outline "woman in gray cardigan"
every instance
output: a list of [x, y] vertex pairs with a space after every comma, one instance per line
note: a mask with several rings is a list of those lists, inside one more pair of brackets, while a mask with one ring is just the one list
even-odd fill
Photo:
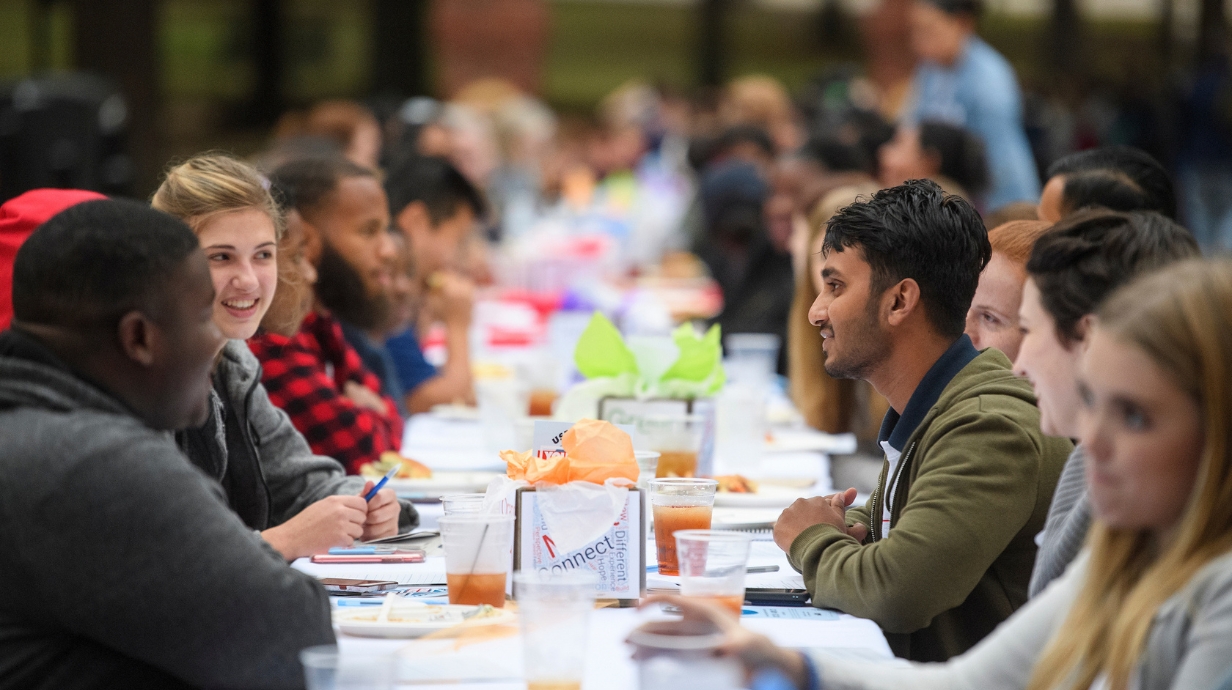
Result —
[[[177, 433], [177, 442], [195, 465], [222, 484], [234, 512], [289, 560], [352, 544], [353, 540], [388, 536], [417, 524], [415, 509], [398, 501], [392, 490], [384, 489], [368, 503], [361, 496], [371, 487], [358, 477], [346, 477], [339, 462], [314, 454], [285, 413], [272, 404], [261, 382], [261, 366], [243, 341], [252, 336], [275, 301], [283, 303], [282, 311], [295, 311], [299, 305], [296, 281], [281, 281], [291, 291], [274, 300], [281, 272], [298, 270], [297, 262], [277, 261], [284, 219], [258, 173], [251, 166], [223, 155], [202, 155], [171, 169], [151, 202], [154, 207], [180, 217], [192, 227], [204, 247], [216, 289], [212, 319], [229, 340], [219, 356], [213, 375], [211, 415], [204, 426]], [[298, 235], [281, 238], [287, 245], [303, 243], [302, 228]]]
[[1086, 450], [1089, 493], [1094, 519], [1087, 547], [1064, 574], [970, 651], [943, 664], [875, 663], [788, 651], [745, 629], [715, 606], [674, 598], [690, 616], [704, 618], [728, 631], [727, 650], [743, 660], [758, 687], [763, 673], [801, 688], [942, 689], [973, 690], [987, 688], [1146, 690], [1219, 688], [1232, 665], [1232, 375], [1232, 260], [1189, 260], [1143, 277], [1117, 292], [1100, 308], [1077, 377], [1082, 396], [1080, 437]]

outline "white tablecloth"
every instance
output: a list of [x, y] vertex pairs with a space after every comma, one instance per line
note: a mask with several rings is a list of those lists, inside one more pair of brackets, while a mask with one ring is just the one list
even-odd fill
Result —
[[[454, 640], [386, 640], [353, 637], [337, 632], [342, 653], [385, 651], [399, 656], [399, 678], [418, 687], [444, 687], [525, 688], [521, 675], [521, 640], [511, 629], [509, 635], [479, 642], [459, 644]], [[871, 659], [887, 659], [893, 657], [882, 633], [873, 622], [846, 615], [837, 615], [828, 620], [787, 620], [745, 616], [742, 624], [773, 639], [779, 645], [796, 648], [822, 648]], [[646, 621], [671, 617], [655, 605], [644, 610], [608, 608], [596, 610], [592, 618], [584, 686], [588, 690], [625, 690], [636, 687], [636, 669], [624, 639], [633, 628]], [[317, 577], [379, 578], [419, 583], [444, 582], [444, 558], [432, 554], [423, 564], [373, 565], [318, 565], [301, 558], [293, 566]], [[747, 587], [800, 586], [799, 575], [788, 567], [785, 556], [771, 541], [755, 542], [749, 565], [780, 565], [779, 572], [748, 575]], [[674, 579], [650, 573], [647, 586], [658, 588], [670, 587]], [[647, 547], [653, 559], [653, 541]]]
[[[439, 686], [457, 690], [469, 687], [521, 689], [521, 641], [511, 628], [505, 637], [461, 644], [454, 640], [384, 640], [352, 637], [339, 633], [339, 644], [344, 654], [386, 650], [399, 655], [399, 679], [419, 687]], [[413, 416], [406, 426], [402, 452], [439, 471], [505, 470], [497, 455], [484, 447], [483, 431], [477, 420], [447, 419], [430, 414]], [[855, 440], [849, 436], [832, 436], [809, 430], [776, 430], [758, 465], [750, 468], [719, 468], [725, 472], [738, 472], [754, 478], [815, 478], [813, 486], [799, 489], [799, 496], [831, 493], [828, 452], [850, 452]], [[880, 629], [873, 622], [845, 615], [828, 616], [826, 620], [772, 619], [745, 615], [741, 624], [767, 635], [780, 645], [798, 648], [823, 648], [868, 658], [892, 658], [892, 654]], [[584, 686], [586, 690], [625, 690], [636, 687], [635, 668], [624, 640], [630, 630], [644, 622], [670, 616], [655, 606], [644, 610], [610, 608], [597, 610], [592, 618]], [[315, 576], [389, 579], [418, 584], [444, 582], [444, 560], [436, 550], [423, 564], [375, 565], [315, 565], [302, 558], [293, 566]], [[803, 587], [803, 580], [788, 564], [782, 551], [764, 536], [754, 542], [749, 565], [778, 565], [778, 572], [748, 575], [747, 587]], [[420, 503], [421, 528], [434, 529], [442, 508]], [[647, 586], [654, 589], [670, 589], [676, 580], [649, 572]], [[651, 540], [646, 551], [653, 563], [655, 549]]]

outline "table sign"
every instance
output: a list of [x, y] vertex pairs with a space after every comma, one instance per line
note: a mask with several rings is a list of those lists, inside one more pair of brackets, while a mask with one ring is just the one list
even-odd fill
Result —
[[[611, 487], [581, 482], [564, 485], [586, 484], [575, 488], [587, 493], [590, 508], [618, 492], [623, 495], [623, 502], [607, 530], [597, 537], [574, 547], [560, 544], [560, 535], [554, 538], [540, 501], [540, 496], [534, 487], [517, 488], [514, 498], [514, 513], [516, 520], [514, 547], [514, 569], [523, 571], [560, 572], [583, 569], [593, 571], [599, 578], [597, 597], [603, 599], [616, 599], [631, 605], [641, 598], [645, 590], [646, 542], [645, 493], [636, 487]], [[563, 452], [559, 440], [572, 424], [562, 422], [536, 421], [534, 433], [534, 451], [543, 458], [554, 452]]]

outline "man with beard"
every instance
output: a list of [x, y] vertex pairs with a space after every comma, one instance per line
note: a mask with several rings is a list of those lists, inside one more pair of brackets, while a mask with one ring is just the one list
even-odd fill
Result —
[[306, 258], [316, 268], [315, 307], [292, 338], [264, 331], [248, 342], [263, 367], [263, 382], [273, 403], [285, 411], [316, 454], [333, 457], [355, 474], [363, 464], [376, 461], [382, 452], [399, 449], [403, 420], [393, 397], [383, 393], [382, 379], [370, 370], [344, 335], [344, 321], [361, 330], [383, 323], [389, 308], [387, 296], [395, 250], [389, 234], [389, 216], [384, 193], [374, 173], [340, 158], [303, 159], [282, 165], [271, 176], [272, 186], [284, 196], [283, 204], [297, 212], [308, 237]]
[[1026, 601], [1036, 546], [1062, 466], [1072, 446], [1068, 440], [1043, 436], [1030, 384], [1012, 374], [1010, 361], [997, 349], [976, 350], [963, 332], [965, 316], [991, 250], [981, 218], [966, 200], [946, 194], [932, 181], [913, 180], [842, 209], [827, 224], [821, 271], [823, 287], [808, 316], [824, 340], [825, 369], [831, 376], [866, 380], [891, 403], [878, 438], [886, 456], [878, 486], [864, 507], [846, 509], [855, 499], [855, 488], [830, 496], [798, 500], [783, 512], [774, 529], [774, 539], [802, 573], [815, 606], [834, 608], [878, 622], [896, 655], [918, 661], [942, 661], [969, 649]]

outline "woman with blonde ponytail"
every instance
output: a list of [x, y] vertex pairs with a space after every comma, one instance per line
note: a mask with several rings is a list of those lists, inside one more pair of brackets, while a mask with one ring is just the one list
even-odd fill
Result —
[[[371, 486], [358, 477], [347, 477], [337, 460], [315, 455], [285, 413], [273, 406], [261, 381], [261, 367], [245, 341], [255, 335], [263, 323], [295, 331], [304, 314], [295, 282], [281, 281], [292, 292], [279, 304], [275, 297], [279, 283], [279, 247], [302, 253], [303, 229], [292, 226], [292, 246], [278, 242], [284, 234], [285, 217], [269, 190], [269, 184], [252, 166], [224, 154], [200, 154], [170, 169], [152, 200], [152, 206], [184, 220], [197, 236], [205, 252], [215, 289], [213, 321], [228, 339], [214, 367], [209, 420], [200, 428], [179, 431], [175, 439], [191, 462], [222, 485], [232, 510], [288, 560], [324, 552], [335, 546], [350, 546], [354, 540], [389, 536], [415, 525], [417, 515], [409, 503], [402, 504], [391, 490], [382, 490], [368, 502], [362, 497]], [[278, 318], [267, 321], [272, 305]]]
[[729, 633], [728, 649], [744, 661], [757, 688], [760, 674], [784, 676], [798, 688], [1073, 690], [1198, 690], [1219, 688], [1232, 667], [1232, 260], [1194, 260], [1173, 264], [1119, 289], [1098, 311], [1079, 370], [1080, 440], [1087, 452], [1086, 469], [1094, 520], [1087, 547], [1062, 575], [972, 650], [943, 664], [874, 664], [788, 651], [743, 628], [716, 607], [673, 598], [692, 617], [706, 619]]

